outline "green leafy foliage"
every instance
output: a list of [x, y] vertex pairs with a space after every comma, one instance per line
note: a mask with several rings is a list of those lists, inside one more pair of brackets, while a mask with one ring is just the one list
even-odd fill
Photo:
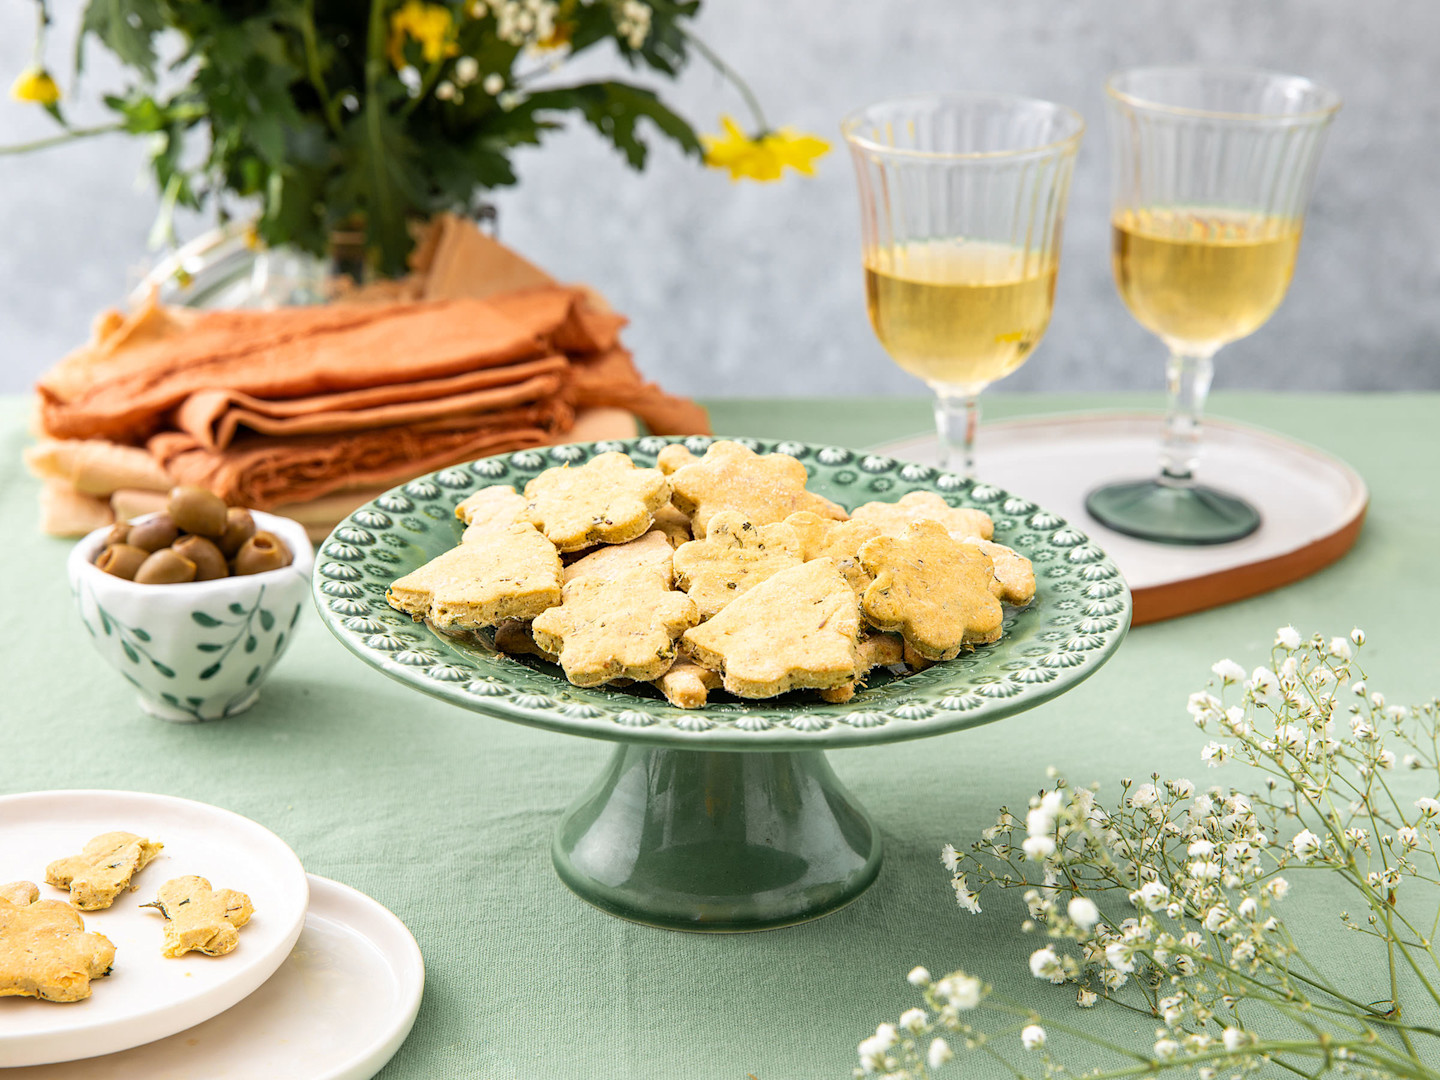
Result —
[[[321, 255], [336, 227], [365, 229], [374, 266], [383, 273], [403, 272], [415, 221], [439, 212], [471, 210], [488, 190], [516, 183], [511, 157], [517, 147], [537, 144], [575, 113], [619, 150], [632, 167], [643, 168], [649, 149], [642, 120], [688, 155], [701, 154], [693, 128], [648, 88], [614, 80], [555, 87], [545, 85], [552, 62], [611, 43], [628, 66], [674, 77], [688, 59], [685, 22], [697, 16], [700, 0], [649, 0], [650, 24], [638, 47], [624, 33], [618, 0], [559, 0], [552, 10], [553, 33], [543, 42], [503, 30], [492, 3], [477, 17], [470, 2], [435, 0], [451, 18], [441, 60], [426, 59], [425, 44], [393, 26], [403, 0], [87, 0], [76, 50], [77, 69], [91, 37], [108, 49], [132, 72], [132, 84], [105, 99], [123, 131], [152, 140], [151, 167], [163, 200], [156, 236], [168, 236], [168, 214], [177, 206], [212, 209], [224, 217], [231, 198], [257, 198], [261, 208], [256, 230], [267, 244], [293, 244]], [[173, 39], [181, 44], [179, 56], [162, 55]], [[404, 80], [392, 61], [398, 55], [408, 66]]]

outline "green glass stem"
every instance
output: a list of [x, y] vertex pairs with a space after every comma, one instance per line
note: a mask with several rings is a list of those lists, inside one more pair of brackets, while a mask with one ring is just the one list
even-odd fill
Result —
[[854, 901], [876, 878], [881, 860], [880, 836], [868, 816], [838, 781], [821, 751], [777, 752], [709, 752], [621, 743], [603, 773], [567, 812], [556, 833], [551, 853], [559, 876], [580, 897], [608, 912], [636, 922], [675, 930], [729, 932], [770, 929], [817, 918]]

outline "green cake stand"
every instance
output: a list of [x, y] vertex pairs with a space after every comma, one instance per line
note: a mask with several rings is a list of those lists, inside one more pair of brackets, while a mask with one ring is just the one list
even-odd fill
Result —
[[[912, 491], [936, 491], [952, 505], [984, 509], [995, 521], [995, 538], [1033, 560], [1038, 594], [1026, 609], [1007, 610], [1002, 640], [906, 677], [878, 669], [852, 701], [833, 705], [801, 692], [758, 702], [719, 695], [700, 711], [675, 709], [652, 686], [581, 688], [569, 684], [556, 666], [534, 657], [513, 658], [436, 633], [387, 606], [387, 584], [459, 543], [456, 502], [490, 484], [523, 485], [547, 467], [581, 464], [594, 454], [621, 450], [646, 467], [671, 439], [649, 437], [514, 452], [433, 473], [390, 491], [349, 515], [322, 545], [313, 576], [314, 596], [326, 626], [359, 658], [401, 683], [462, 708], [491, 717], [617, 743], [608, 766], [560, 820], [551, 849], [555, 868], [566, 885], [591, 904], [622, 918], [673, 930], [727, 932], [769, 929], [820, 917], [854, 900], [875, 880], [882, 860], [879, 830], [834, 774], [823, 751], [946, 734], [1020, 713], [1068, 691], [1093, 673], [1116, 651], [1129, 626], [1132, 601], [1122, 575], [1102, 550], [1060, 517], [1014, 494], [917, 464], [840, 447], [736, 438], [759, 453], [780, 452], [799, 458], [810, 475], [809, 488], [849, 508], [868, 501], [893, 501]], [[702, 454], [713, 439], [692, 437], [684, 444]]]

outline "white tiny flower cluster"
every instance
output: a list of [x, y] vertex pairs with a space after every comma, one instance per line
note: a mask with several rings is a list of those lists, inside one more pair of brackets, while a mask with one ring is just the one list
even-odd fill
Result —
[[560, 4], [555, 0], [477, 0], [469, 6], [470, 14], [477, 19], [493, 13], [496, 26], [496, 34], [502, 42], [515, 46], [523, 46], [548, 39], [554, 34]]
[[637, 50], [642, 48], [650, 32], [653, 13], [651, 7], [642, 0], [620, 0], [616, 10], [615, 20], [617, 33], [625, 40], [630, 49]]
[[[926, 1007], [905, 1009], [896, 1023], [880, 1023], [874, 1032], [858, 1045], [859, 1066], [855, 1071], [856, 1076], [878, 1075], [889, 1080], [907, 1080], [918, 1075], [923, 1068], [937, 1069], [953, 1058], [954, 1053], [942, 1032], [950, 1032], [968, 1040], [971, 1030], [961, 1015], [979, 1007], [987, 991], [979, 979], [962, 971], [955, 971], [935, 981], [924, 967], [915, 967], [906, 980], [923, 993]], [[1043, 1044], [1044, 1034], [1041, 1030], [1039, 1045]]]

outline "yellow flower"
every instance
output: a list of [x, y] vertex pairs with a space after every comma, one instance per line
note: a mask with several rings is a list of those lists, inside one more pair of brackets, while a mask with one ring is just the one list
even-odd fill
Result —
[[727, 169], [733, 182], [747, 177], [760, 181], [771, 181], [781, 178], [784, 167], [788, 166], [805, 175], [814, 175], [813, 161], [829, 151], [829, 144], [820, 138], [787, 128], [769, 131], [757, 137], [747, 136], [733, 118], [727, 115], [721, 117], [725, 135], [702, 135], [705, 146], [705, 163], [711, 167]]
[[450, 40], [453, 27], [451, 11], [445, 6], [424, 3], [420, 0], [408, 0], [390, 16], [390, 35], [387, 52], [392, 64], [398, 69], [405, 66], [404, 49], [407, 36], [421, 45], [424, 60], [429, 63], [435, 63], [458, 52], [458, 46]]
[[52, 76], [42, 68], [32, 66], [24, 70], [12, 84], [10, 92], [12, 99], [19, 101], [36, 103], [47, 107], [55, 105], [60, 100], [60, 91]]

